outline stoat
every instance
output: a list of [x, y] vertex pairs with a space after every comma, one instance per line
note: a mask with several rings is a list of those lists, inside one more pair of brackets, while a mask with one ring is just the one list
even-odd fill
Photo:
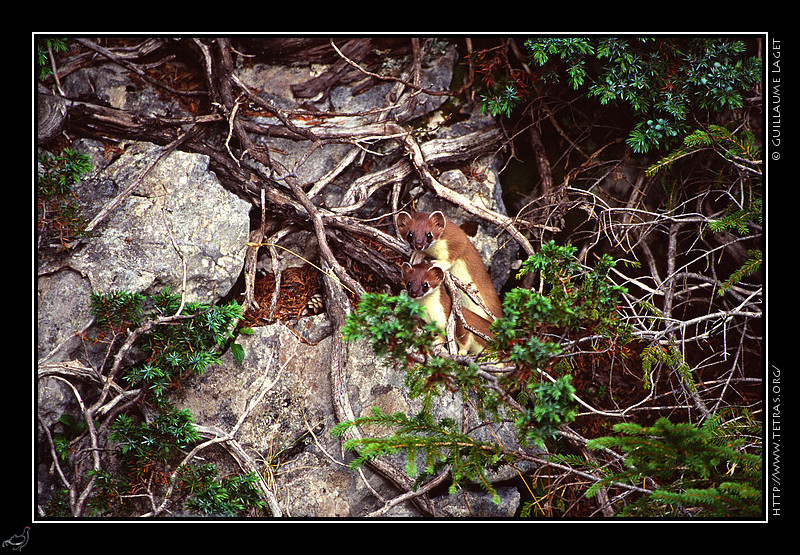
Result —
[[462, 306], [491, 321], [502, 315], [502, 306], [497, 292], [480, 255], [464, 231], [450, 220], [440, 210], [431, 213], [421, 212], [412, 215], [406, 212], [400, 212], [397, 217], [398, 232], [410, 245], [412, 249], [411, 264], [422, 259], [424, 253], [434, 260], [437, 265], [448, 271], [465, 284], [473, 284], [487, 308], [491, 311], [492, 315], [487, 314], [485, 310], [471, 300], [467, 294], [462, 292]]
[[[405, 261], [402, 265], [402, 283], [408, 295], [425, 309], [425, 321], [433, 324], [442, 331], [442, 336], [446, 335], [446, 325], [452, 309], [452, 300], [446, 289], [442, 284], [444, 277], [444, 269], [426, 262], [411, 265]], [[460, 319], [455, 318], [455, 339], [461, 354], [478, 354], [484, 349], [486, 342], [483, 338], [473, 333], [463, 325]], [[490, 323], [469, 309], [462, 306], [462, 315], [469, 326], [476, 329], [485, 335], [490, 335], [489, 327]]]

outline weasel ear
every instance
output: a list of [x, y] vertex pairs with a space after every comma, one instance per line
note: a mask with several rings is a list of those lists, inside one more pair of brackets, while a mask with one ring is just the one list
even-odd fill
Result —
[[432, 265], [429, 269], [428, 271], [432, 273], [437, 279], [442, 280], [443, 280], [444, 276], [444, 271], [441, 267], [434, 265]]
[[406, 280], [407, 276], [410, 275], [413, 270], [412, 266], [407, 262], [403, 261], [401, 265], [401, 269], [402, 275], [404, 280]]
[[434, 227], [444, 229], [446, 225], [446, 218], [441, 211], [434, 211], [429, 216], [429, 221]]
[[397, 214], [397, 219], [396, 219], [398, 227], [407, 227], [410, 222], [412, 218], [410, 214], [404, 211], [402, 211]]

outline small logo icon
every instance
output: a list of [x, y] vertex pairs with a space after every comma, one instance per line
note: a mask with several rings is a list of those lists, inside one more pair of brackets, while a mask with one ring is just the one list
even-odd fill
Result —
[[26, 526], [21, 534], [17, 534], [2, 542], [2, 547], [10, 547], [15, 550], [20, 551], [27, 543], [29, 539], [29, 533], [30, 527]]

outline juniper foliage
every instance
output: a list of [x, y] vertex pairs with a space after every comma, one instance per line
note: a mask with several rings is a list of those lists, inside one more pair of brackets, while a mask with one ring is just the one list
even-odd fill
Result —
[[[174, 321], [156, 326], [140, 337], [139, 344], [147, 353], [146, 361], [127, 370], [122, 380], [133, 386], [141, 385], [148, 389], [150, 401], [158, 405], [165, 401], [165, 394], [188, 374], [201, 374], [208, 365], [218, 361], [219, 351], [233, 336], [231, 332], [232, 322], [241, 316], [241, 307], [235, 302], [220, 306], [196, 303], [186, 303], [181, 313]], [[92, 309], [98, 324], [105, 326], [137, 326], [141, 321], [171, 316], [180, 308], [180, 296], [171, 293], [169, 287], [165, 287], [162, 291], [148, 298], [140, 294], [116, 291], [91, 296]], [[143, 307], [148, 300], [152, 308], [145, 316]]]
[[235, 516], [243, 514], [251, 507], [259, 508], [264, 506], [264, 502], [259, 498], [255, 484], [257, 477], [253, 474], [228, 476], [220, 478], [216, 466], [211, 463], [187, 465], [181, 468], [178, 478], [180, 491], [188, 496], [185, 504], [188, 509], [204, 515], [223, 516]]
[[[653, 492], [628, 505], [620, 511], [619, 516], [731, 516], [752, 517], [762, 515], [762, 458], [759, 445], [760, 428], [746, 415], [738, 419], [728, 419], [729, 415], [719, 413], [697, 426], [687, 423], [674, 423], [662, 417], [651, 426], [644, 426], [634, 423], [619, 423], [612, 428], [620, 435], [590, 440], [587, 445], [590, 449], [611, 448], [619, 450], [625, 454], [625, 464], [623, 469], [609, 474], [590, 488], [588, 495], [594, 495], [600, 487], [616, 482], [639, 484], [651, 479], [659, 485]], [[756, 446], [751, 445], [751, 439], [756, 439]]]
[[385, 294], [367, 293], [361, 297], [357, 307], [349, 316], [341, 331], [345, 341], [353, 341], [362, 337], [368, 338], [375, 353], [380, 357], [387, 355], [394, 361], [407, 361], [411, 354], [419, 350], [430, 352], [433, 343], [438, 334], [436, 327], [431, 324], [419, 324], [423, 314], [423, 308], [405, 295], [391, 296]]
[[630, 110], [636, 120], [625, 142], [638, 154], [673, 146], [679, 138], [693, 132], [693, 121], [708, 121], [708, 115], [743, 107], [747, 95], [761, 80], [761, 60], [748, 54], [745, 42], [719, 37], [707, 37], [690, 39], [618, 37], [576, 38], [549, 37], [527, 39], [524, 44], [535, 67], [539, 68], [543, 83], [566, 81], [568, 88], [575, 90], [585, 88], [588, 97], [597, 99], [601, 105], [617, 104]]
[[[95, 513], [120, 515], [135, 511], [135, 501], [128, 493], [141, 489], [167, 486], [170, 470], [200, 439], [190, 412], [173, 406], [168, 394], [185, 376], [204, 372], [208, 365], [218, 361], [219, 351], [233, 338], [232, 329], [234, 321], [241, 317], [241, 308], [235, 301], [225, 305], [210, 305], [202, 303], [186, 303], [181, 310], [181, 296], [172, 294], [168, 287], [150, 297], [125, 291], [116, 291], [92, 296], [91, 305], [97, 324], [122, 333], [145, 322], [153, 323], [138, 338], [146, 360], [125, 370], [122, 379], [127, 384], [141, 389], [149, 418], [141, 419], [132, 412], [121, 412], [111, 423], [108, 439], [113, 445], [121, 471], [98, 470], [91, 473], [96, 485], [88, 504]], [[190, 464], [181, 468], [176, 498], [184, 496], [187, 509], [207, 514], [222, 515], [242, 514], [250, 508], [263, 507], [256, 484], [256, 476], [251, 474], [218, 478], [215, 466]]]
[[58, 155], [45, 151], [38, 155], [37, 182], [37, 227], [40, 242], [49, 243], [51, 236], [59, 239], [65, 249], [73, 238], [83, 232], [85, 225], [72, 194], [72, 186], [78, 183], [81, 177], [92, 170], [91, 160], [88, 155], [66, 147]]
[[[624, 328], [616, 311], [623, 289], [612, 284], [606, 278], [615, 261], [605, 256], [592, 268], [585, 268], [574, 258], [575, 248], [550, 242], [523, 264], [521, 274], [537, 271], [545, 285], [543, 294], [518, 287], [508, 292], [503, 302], [503, 316], [492, 323], [493, 337], [480, 357], [453, 357], [436, 352], [433, 347], [438, 331], [424, 322], [422, 308], [404, 295], [366, 294], [350, 316], [342, 330], [344, 340], [368, 339], [375, 353], [405, 372], [410, 397], [423, 399], [421, 412], [411, 416], [400, 413], [388, 415], [377, 409], [369, 416], [338, 424], [333, 431], [337, 437], [353, 426], [376, 425], [390, 429], [392, 434], [348, 440], [344, 446], [357, 454], [351, 465], [355, 468], [376, 457], [402, 452], [406, 453], [406, 470], [412, 475], [418, 472], [417, 460], [422, 460], [424, 469], [416, 477], [418, 484], [447, 464], [453, 474], [453, 488], [466, 479], [479, 483], [498, 501], [496, 493], [486, 478], [487, 470], [503, 463], [513, 463], [518, 455], [495, 444], [478, 441], [456, 427], [452, 419], [434, 420], [431, 410], [436, 399], [446, 391], [459, 393], [477, 409], [480, 418], [495, 422], [510, 418], [516, 423], [518, 439], [523, 447], [532, 443], [543, 449], [577, 414], [571, 375], [565, 374], [551, 381], [539, 376], [539, 369], [551, 366], [561, 357], [567, 357], [573, 346], [553, 340], [555, 330], [564, 337], [590, 333], [616, 341], [623, 335]], [[492, 361], [510, 364], [515, 370], [503, 372], [496, 380], [480, 367]]]

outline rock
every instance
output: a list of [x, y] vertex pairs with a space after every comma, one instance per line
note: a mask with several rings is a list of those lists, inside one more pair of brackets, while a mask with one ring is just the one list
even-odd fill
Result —
[[[185, 271], [187, 301], [214, 303], [229, 291], [241, 273], [249, 230], [249, 204], [223, 189], [213, 173], [208, 171], [208, 158], [202, 155], [174, 152], [158, 164], [145, 180], [100, 224], [91, 237], [55, 265], [51, 260], [40, 259], [38, 286], [38, 351], [41, 356], [72, 335], [83, 330], [90, 321], [90, 294], [122, 290], [155, 294], [168, 285], [174, 294], [182, 291]], [[132, 144], [119, 159], [103, 171], [73, 188], [87, 219], [139, 177], [161, 151], [154, 144]]]
[[[249, 203], [226, 191], [208, 168], [208, 157], [176, 151], [160, 161], [133, 191], [98, 227], [94, 236], [71, 255], [68, 265], [89, 279], [93, 292], [104, 293], [115, 290], [155, 293], [168, 285], [174, 294], [182, 291], [185, 271], [187, 301], [214, 302], [229, 291], [241, 272], [249, 231]], [[91, 199], [95, 209], [109, 200], [108, 191], [117, 194], [142, 175], [158, 156], [162, 149], [152, 144], [134, 143], [117, 160], [90, 182], [85, 182], [75, 189], [76, 194], [89, 194], [93, 188], [104, 188], [107, 194]]]
[[445, 496], [437, 500], [437, 509], [442, 517], [452, 518], [475, 517], [498, 518], [509, 518], [514, 517], [518, 509], [521, 496], [519, 490], [513, 487], [498, 487], [497, 491], [501, 501], [496, 505], [486, 493], [482, 491], [462, 490], [455, 495]]
[[[90, 300], [92, 294], [121, 290], [156, 294], [168, 285], [175, 294], [182, 290], [184, 263], [186, 267], [186, 300], [213, 303], [229, 292], [243, 268], [249, 224], [249, 204], [224, 190], [214, 175], [208, 171], [206, 156], [175, 152], [160, 162], [143, 183], [74, 251], [58, 259], [40, 258], [37, 282], [37, 357], [40, 362], [68, 360], [76, 349], [90, 358], [100, 346], [82, 344], [81, 336], [92, 323]], [[88, 219], [140, 175], [161, 150], [153, 144], [133, 144], [111, 165], [72, 189]], [[39, 381], [39, 412], [63, 414], [61, 406], [52, 402], [64, 385], [52, 380]]]
[[122, 110], [126, 110], [143, 115], [155, 115], [168, 116], [189, 115], [180, 105], [176, 98], [161, 94], [153, 86], [138, 78], [131, 79], [131, 72], [113, 63], [108, 63], [89, 68], [80, 68], [66, 76], [62, 84], [65, 94], [68, 98], [86, 100]]
[[[424, 195], [419, 200], [416, 210], [424, 212], [442, 210], [466, 232], [482, 257], [495, 287], [500, 291], [509, 278], [512, 260], [516, 259], [517, 245], [498, 227], [476, 218], [462, 209], [431, 195]], [[473, 202], [502, 214], [506, 213], [501, 196], [502, 191], [497, 170], [489, 157], [484, 157], [475, 163], [483, 169], [474, 177], [469, 178], [459, 169], [445, 171], [439, 177], [439, 181], [445, 186], [470, 198]]]
[[[327, 315], [301, 319], [292, 329], [280, 323], [255, 328], [252, 335], [240, 336], [238, 340], [245, 353], [241, 366], [226, 352], [219, 364], [209, 366], [203, 374], [185, 381], [174, 400], [178, 406], [189, 410], [200, 426], [215, 426], [228, 433], [241, 421], [236, 438], [274, 479], [275, 493], [281, 506], [290, 517], [366, 516], [384, 504], [375, 497], [373, 490], [388, 500], [399, 493], [367, 468], [355, 473], [346, 466], [354, 456], [351, 452], [342, 453], [340, 439], [331, 437], [331, 430], [337, 422], [332, 405], [329, 367], [331, 336]], [[404, 412], [408, 414], [421, 410], [419, 400], [409, 400], [404, 381], [405, 375], [375, 357], [367, 343], [360, 340], [348, 347], [348, 391], [353, 410], [357, 416], [368, 415], [375, 406], [385, 413]], [[500, 488], [501, 503], [498, 507], [485, 492], [469, 492], [471, 516], [513, 516], [519, 501], [519, 492], [514, 488]], [[443, 394], [434, 412], [437, 418], [449, 417], [461, 422], [464, 410], [460, 395]], [[452, 499], [446, 492], [435, 502], [441, 516], [463, 516], [467, 510], [462, 499]], [[497, 429], [494, 433], [482, 432], [480, 439], [491, 442], [498, 436], [507, 445], [514, 445], [513, 431]], [[385, 516], [420, 516], [410, 503], [394, 506]], [[391, 457], [398, 468], [405, 468], [405, 453]], [[515, 472], [498, 472], [494, 479], [502, 480], [514, 478]], [[387, 431], [379, 429], [363, 429], [364, 435], [379, 435]], [[468, 427], [479, 427], [480, 423], [471, 418]]]
[[[168, 285], [173, 293], [181, 293], [185, 279], [186, 300], [213, 303], [230, 293], [243, 268], [251, 205], [223, 188], [203, 155], [175, 151], [162, 159], [122, 202], [71, 252], [56, 260], [40, 260], [38, 282], [38, 356], [54, 361], [82, 357], [91, 349], [76, 336], [91, 324], [90, 294], [121, 290], [155, 294]], [[341, 439], [330, 436], [335, 423], [330, 374], [332, 327], [325, 313], [289, 324], [275, 324], [254, 328], [253, 334], [236, 337], [245, 354], [240, 365], [229, 351], [200, 375], [185, 379], [171, 400], [179, 407], [189, 409], [197, 425], [230, 432], [250, 456], [273, 491], [287, 517], [356, 517], [370, 514], [400, 492], [367, 468], [355, 473], [347, 467], [354, 454], [342, 451]], [[146, 143], [129, 143], [110, 148], [84, 140], [82, 148], [90, 152], [97, 170], [72, 189], [87, 222], [131, 184], [136, 183], [158, 157], [162, 147]], [[374, 406], [386, 412], [416, 413], [420, 402], [408, 397], [404, 374], [376, 358], [365, 341], [347, 345], [347, 392], [355, 416], [367, 415]], [[149, 114], [176, 114], [180, 107], [171, 99], [162, 104], [142, 80], [131, 82], [126, 72], [111, 64], [72, 73], [66, 81], [71, 97], [88, 97], [117, 108]], [[332, 142], [318, 145], [271, 136], [267, 142], [274, 156], [305, 186], [313, 183], [337, 167], [353, 146]], [[293, 86], [304, 83], [318, 67], [256, 65], [236, 68], [241, 81], [284, 109], [298, 108], [301, 99], [292, 96]], [[513, 487], [498, 488], [502, 504], [495, 506], [488, 495], [465, 484], [458, 496], [449, 496], [446, 487], [433, 499], [438, 516], [511, 516], [519, 505], [519, 492]], [[377, 82], [355, 94], [351, 86], [333, 88], [320, 99], [319, 111], [364, 112], [364, 116], [342, 118], [342, 125], [366, 125], [387, 103], [387, 95], [395, 83]], [[486, 172], [467, 175], [461, 170], [445, 171], [441, 182], [504, 213], [496, 169], [485, 160]], [[507, 279], [509, 265], [497, 230], [479, 224], [470, 232], [499, 287]], [[450, 86], [456, 51], [450, 46], [424, 62], [420, 85], [438, 90]], [[49, 424], [70, 408], [70, 394], [58, 380], [39, 380], [39, 412]], [[440, 107], [446, 98], [414, 93], [399, 102], [391, 117], [407, 123]], [[434, 410], [436, 418], [450, 417], [461, 423], [465, 410], [461, 396], [443, 394]], [[506, 446], [514, 445], [513, 430], [498, 425], [492, 433], [472, 416], [465, 426], [477, 429], [481, 440], [495, 441], [495, 433]], [[288, 236], [282, 245], [313, 258], [313, 236], [304, 230]], [[419, 208], [447, 209], [461, 225], [471, 226], [470, 216], [426, 194], [419, 198]], [[234, 472], [241, 472], [222, 449], [201, 454]], [[420, 515], [410, 502], [393, 506], [384, 516], [404, 517]], [[336, 185], [332, 183], [314, 202], [336, 207]], [[501, 468], [492, 478], [505, 483], [515, 475]], [[405, 464], [403, 453], [391, 459], [401, 469]], [[255, 121], [277, 125], [277, 119], [265, 117]], [[456, 124], [467, 133], [474, 121]], [[264, 260], [258, 269], [272, 271]], [[434, 133], [449, 133], [444, 126]], [[47, 474], [40, 463], [39, 476]], [[487, 125], [486, 118], [474, 125]]]
[[[351, 455], [342, 453], [340, 439], [331, 437], [331, 429], [337, 423], [332, 406], [329, 364], [331, 339], [329, 323], [326, 314], [304, 319], [291, 330], [286, 325], [276, 324], [255, 328], [252, 335], [238, 337], [245, 354], [240, 366], [228, 352], [217, 365], [209, 366], [204, 374], [185, 382], [174, 400], [179, 407], [189, 409], [199, 425], [214, 425], [228, 432], [242, 419], [236, 438], [255, 460], [261, 461], [266, 472], [274, 476], [276, 497], [289, 517], [357, 516], [380, 506], [359, 476], [347, 467]], [[351, 383], [356, 403], [369, 406], [375, 383], [384, 381], [373, 372], [363, 376], [362, 371], [380, 365], [366, 348], [358, 346], [351, 353], [353, 377]], [[391, 489], [373, 476], [370, 485], [388, 497], [392, 496]], [[408, 515], [408, 509], [399, 506], [394, 515]], [[320, 340], [319, 334], [325, 330], [328, 334]]]
[[76, 271], [66, 268], [49, 275], [41, 275], [37, 281], [37, 356], [40, 360], [51, 353], [51, 351], [83, 330], [92, 322], [92, 316], [89, 301], [92, 291], [89, 282]]

